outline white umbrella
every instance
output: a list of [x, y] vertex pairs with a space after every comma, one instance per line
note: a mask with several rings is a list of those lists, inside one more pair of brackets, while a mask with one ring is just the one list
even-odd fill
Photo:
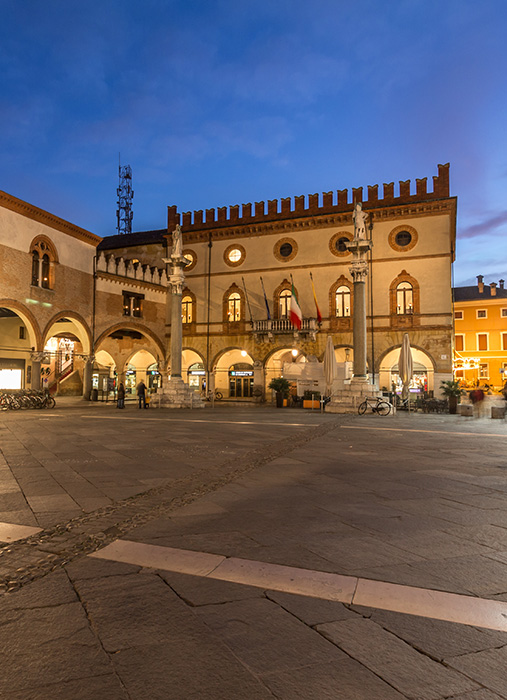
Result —
[[328, 335], [323, 361], [324, 367], [324, 372], [326, 384], [326, 393], [329, 397], [331, 394], [333, 382], [336, 376], [336, 368], [337, 366], [336, 359], [332, 337]]
[[413, 363], [409, 337], [408, 333], [404, 333], [398, 364], [399, 375], [403, 383], [402, 398], [407, 398], [409, 394], [409, 385], [413, 375]]

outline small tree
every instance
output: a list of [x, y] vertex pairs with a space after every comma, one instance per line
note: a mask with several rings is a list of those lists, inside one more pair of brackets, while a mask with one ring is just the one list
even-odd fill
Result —
[[450, 380], [446, 381], [441, 381], [441, 390], [444, 395], [449, 398], [453, 397], [458, 398], [465, 392], [461, 387], [459, 381], [455, 380]]

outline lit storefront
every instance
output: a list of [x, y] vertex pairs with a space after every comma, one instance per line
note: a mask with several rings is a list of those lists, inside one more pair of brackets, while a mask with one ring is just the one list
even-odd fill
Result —
[[252, 397], [252, 393], [254, 380], [254, 373], [252, 365], [245, 363], [237, 363], [239, 364], [232, 365], [229, 370], [229, 396], [237, 398], [248, 398]]
[[203, 385], [205, 386], [205, 380], [206, 372], [203, 363], [194, 363], [188, 368], [187, 372], [188, 382], [189, 386], [198, 391], [202, 391]]

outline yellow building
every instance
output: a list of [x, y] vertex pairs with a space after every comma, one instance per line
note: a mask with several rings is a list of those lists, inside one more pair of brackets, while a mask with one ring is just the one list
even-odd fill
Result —
[[479, 381], [481, 385], [487, 384], [498, 389], [502, 387], [507, 379], [507, 291], [504, 287], [504, 280], [484, 284], [482, 275], [478, 275], [478, 285], [454, 288], [454, 322], [455, 326], [454, 357], [454, 376], [467, 387], [471, 387]]

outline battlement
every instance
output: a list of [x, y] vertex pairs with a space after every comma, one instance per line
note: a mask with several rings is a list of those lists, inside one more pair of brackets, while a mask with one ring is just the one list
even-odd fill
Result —
[[351, 197], [347, 189], [316, 194], [312, 194], [271, 200], [258, 202], [242, 204], [240, 214], [240, 205], [207, 209], [179, 214], [176, 206], [168, 206], [168, 231], [171, 232], [178, 223], [182, 226], [183, 231], [189, 231], [242, 225], [310, 216], [324, 215], [339, 212], [352, 211], [355, 203], [362, 202], [365, 210], [403, 204], [410, 204], [449, 197], [449, 175], [450, 164], [438, 165], [438, 175], [433, 177], [433, 191], [429, 192], [427, 188], [427, 178], [417, 179], [414, 193], [410, 180], [400, 181], [396, 195], [394, 182], [383, 184], [383, 197], [379, 199], [379, 185], [367, 186], [367, 197], [363, 198], [363, 187], [353, 188]]

